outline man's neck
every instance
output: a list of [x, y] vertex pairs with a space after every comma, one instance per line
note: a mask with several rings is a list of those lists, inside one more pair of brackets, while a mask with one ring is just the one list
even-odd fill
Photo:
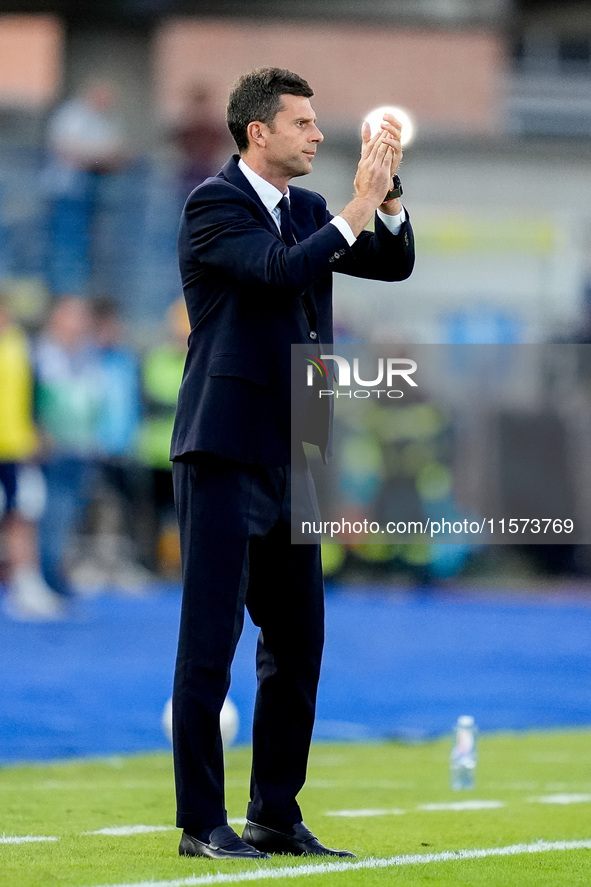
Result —
[[264, 163], [263, 159], [254, 155], [249, 151], [240, 155], [241, 160], [255, 173], [278, 189], [283, 194], [287, 193], [290, 177], [278, 174], [276, 170], [271, 169]]

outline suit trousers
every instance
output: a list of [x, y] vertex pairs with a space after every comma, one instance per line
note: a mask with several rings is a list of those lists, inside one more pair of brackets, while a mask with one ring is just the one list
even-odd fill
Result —
[[178, 826], [193, 834], [225, 823], [223, 753], [219, 722], [220, 712], [229, 687], [231, 664], [243, 625], [245, 607], [260, 630], [256, 654], [257, 690], [253, 726], [253, 755], [248, 819], [265, 825], [287, 826], [303, 819], [296, 798], [304, 783], [313, 725], [324, 635], [324, 593], [319, 545], [292, 545], [290, 524], [292, 471], [303, 472], [304, 480], [297, 485], [310, 498], [309, 507], [316, 510], [314, 487], [307, 466], [266, 467], [235, 462], [208, 453], [197, 453], [173, 463], [175, 500], [180, 530], [183, 579], [183, 597], [173, 697], [173, 737]]

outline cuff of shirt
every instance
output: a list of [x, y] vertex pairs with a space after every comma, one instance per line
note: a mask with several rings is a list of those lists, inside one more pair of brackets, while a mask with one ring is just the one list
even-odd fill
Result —
[[335, 216], [330, 220], [330, 224], [333, 224], [340, 232], [346, 240], [349, 246], [353, 246], [357, 239], [347, 221], [342, 216]]
[[389, 215], [385, 213], [378, 208], [377, 211], [378, 216], [392, 234], [394, 235], [398, 234], [402, 226], [406, 219], [406, 215], [404, 207], [398, 215]]

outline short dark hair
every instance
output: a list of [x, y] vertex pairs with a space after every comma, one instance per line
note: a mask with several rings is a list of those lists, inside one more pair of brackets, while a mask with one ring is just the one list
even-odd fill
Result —
[[310, 98], [314, 93], [306, 80], [285, 69], [264, 66], [240, 77], [230, 93], [226, 116], [227, 124], [240, 153], [249, 147], [247, 128], [252, 121], [259, 121], [271, 126], [276, 114], [282, 109], [281, 96], [287, 94]]
[[117, 304], [114, 299], [105, 295], [101, 295], [92, 299], [89, 304], [90, 309], [93, 319], [97, 322], [101, 322], [106, 320], [119, 319], [120, 312]]

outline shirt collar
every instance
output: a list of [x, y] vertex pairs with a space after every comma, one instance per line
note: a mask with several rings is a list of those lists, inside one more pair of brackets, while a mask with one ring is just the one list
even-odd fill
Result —
[[[251, 169], [241, 157], [238, 162], [238, 167], [249, 182], [261, 200], [268, 212], [272, 214], [274, 210], [283, 196], [282, 192], [273, 185]], [[289, 187], [285, 195], [289, 198]]]

